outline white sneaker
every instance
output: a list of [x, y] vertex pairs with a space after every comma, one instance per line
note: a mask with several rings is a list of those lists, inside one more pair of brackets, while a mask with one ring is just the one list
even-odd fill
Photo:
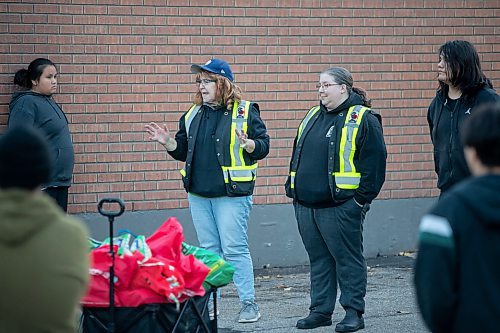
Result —
[[258, 305], [254, 302], [250, 301], [244, 301], [243, 300], [241, 309], [240, 309], [238, 322], [241, 323], [250, 323], [255, 322], [259, 320], [261, 316]]

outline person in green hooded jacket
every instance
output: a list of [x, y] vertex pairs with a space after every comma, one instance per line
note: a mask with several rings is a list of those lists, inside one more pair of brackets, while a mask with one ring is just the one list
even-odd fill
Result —
[[38, 189], [49, 178], [52, 170], [51, 152], [43, 135], [28, 127], [13, 127], [0, 137], [0, 261], [1, 265], [0, 284], [0, 332], [19, 333], [72, 333], [76, 332], [77, 311], [80, 300], [86, 290], [88, 279], [89, 261], [86, 229], [80, 222], [65, 214], [51, 197]]

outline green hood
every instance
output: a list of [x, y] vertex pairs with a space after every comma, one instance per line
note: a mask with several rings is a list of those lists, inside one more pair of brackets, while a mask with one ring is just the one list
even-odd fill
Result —
[[18, 246], [28, 241], [35, 235], [59, 219], [64, 214], [56, 205], [51, 202], [52, 199], [41, 192], [33, 192], [21, 190], [0, 190], [0, 243], [9, 246]]

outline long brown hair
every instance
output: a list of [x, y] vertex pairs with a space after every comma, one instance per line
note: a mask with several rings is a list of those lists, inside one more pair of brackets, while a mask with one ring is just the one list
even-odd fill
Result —
[[[202, 70], [201, 72], [196, 75], [196, 80], [200, 80], [202, 76], [215, 81], [216, 87], [215, 98], [217, 105], [224, 105], [230, 111], [234, 103], [242, 100], [242, 92], [240, 87], [232, 82], [228, 79], [220, 75], [215, 74], [207, 71]], [[197, 105], [203, 105], [203, 99], [200, 91], [198, 90], [194, 98], [193, 103]]]

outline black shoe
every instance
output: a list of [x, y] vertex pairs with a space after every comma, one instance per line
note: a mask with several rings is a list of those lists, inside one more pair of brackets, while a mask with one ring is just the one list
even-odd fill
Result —
[[297, 321], [296, 327], [299, 329], [312, 329], [323, 326], [331, 326], [332, 322], [331, 317], [320, 314], [318, 313], [312, 312], [305, 318], [301, 319]]
[[343, 320], [336, 325], [335, 331], [344, 333], [345, 332], [355, 332], [365, 327], [364, 322], [362, 315], [355, 310], [350, 308], [346, 308], [346, 314]]

